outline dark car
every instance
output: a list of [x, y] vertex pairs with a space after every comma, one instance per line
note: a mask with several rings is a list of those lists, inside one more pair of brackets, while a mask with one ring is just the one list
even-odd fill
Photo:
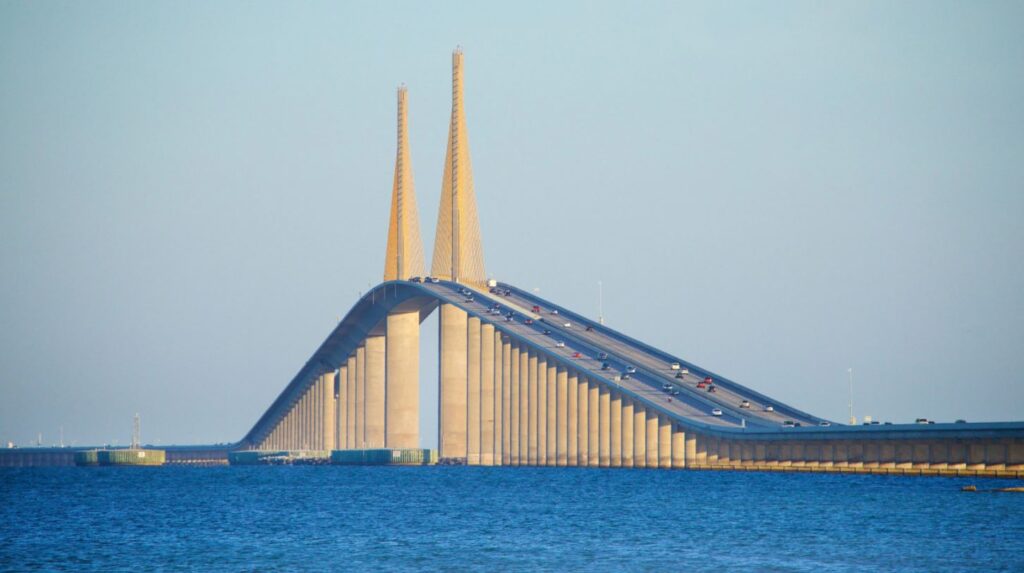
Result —
[[608, 362], [603, 362], [601, 368], [603, 370], [609, 370], [610, 368], [610, 366]]

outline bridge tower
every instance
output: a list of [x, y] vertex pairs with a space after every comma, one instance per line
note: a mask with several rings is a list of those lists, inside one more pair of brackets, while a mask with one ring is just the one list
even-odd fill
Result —
[[[486, 281], [479, 223], [474, 190], [463, 94], [463, 52], [457, 48], [452, 55], [452, 106], [431, 274], [440, 278], [482, 287]], [[464, 458], [470, 463], [479, 463], [479, 447], [471, 442], [471, 433], [466, 430], [474, 420], [469, 412], [479, 413], [478, 394], [472, 395], [467, 388], [477, 382], [481, 367], [478, 341], [481, 331], [480, 319], [468, 317], [466, 312], [450, 304], [441, 304], [440, 309], [439, 332], [439, 449], [442, 458]]]
[[398, 88], [397, 97], [397, 145], [384, 275], [384, 281], [401, 280], [424, 275], [424, 259], [415, 194], [408, 135], [407, 89], [404, 85]]
[[431, 274], [440, 278], [471, 284], [483, 285], [486, 280], [480, 229], [473, 183], [472, 170], [463, 101], [463, 52], [457, 48], [453, 54], [452, 105], [447, 149], [443, 177], [441, 198], [437, 221], [435, 243]]

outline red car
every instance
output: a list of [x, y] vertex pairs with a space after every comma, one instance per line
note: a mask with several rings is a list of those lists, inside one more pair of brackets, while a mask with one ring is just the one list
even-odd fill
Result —
[[572, 356], [572, 357], [577, 359], [582, 358], [582, 356], [581, 352], [574, 352]]
[[709, 376], [704, 379], [704, 383], [707, 384], [711, 384], [713, 383], [713, 379]]
[[534, 323], [533, 319], [529, 318], [528, 318], [524, 320], [524, 324], [528, 325], [532, 325]]
[[533, 305], [532, 307], [532, 311], [535, 313], [540, 313], [540, 309], [539, 305]]

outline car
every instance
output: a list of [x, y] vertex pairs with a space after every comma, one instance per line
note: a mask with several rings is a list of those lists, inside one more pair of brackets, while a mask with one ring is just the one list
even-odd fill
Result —
[[966, 420], [962, 419], [958, 419], [953, 423], [959, 424], [963, 424], [967, 423]]
[[570, 322], [566, 322], [562, 325], [566, 328], [571, 328], [571, 324]]
[[831, 423], [827, 421], [820, 421], [818, 424], [819, 427], [830, 427], [831, 425]]
[[608, 359], [608, 354], [605, 352], [600, 352], [598, 356], [599, 359], [604, 360]]
[[422, 281], [421, 277], [417, 276], [409, 278], [410, 282], [419, 283], [423, 282]]
[[463, 300], [467, 303], [471, 303], [474, 302], [474, 298], [472, 296], [468, 296]]
[[793, 421], [791, 420], [785, 420], [781, 423], [783, 427], [794, 427], [795, 425]]
[[577, 351], [572, 354], [572, 358], [578, 359], [582, 358], [582, 353]]
[[536, 313], [540, 313], [541, 311], [540, 306], [538, 305], [533, 305], [531, 308], [532, 312]]
[[771, 405], [767, 405], [764, 407], [764, 411], [767, 412], [774, 412], [774, 407]]
[[435, 277], [428, 277], [428, 279], [430, 282], [435, 284], [440, 282], [439, 278]]
[[715, 386], [712, 385], [707, 387], [707, 392], [712, 393], [717, 393], [717, 390]]
[[678, 389], [674, 389], [671, 391], [671, 395], [675, 396], [679, 395], [679, 391]]
[[714, 416], [721, 416], [723, 415], [722, 410], [718, 408], [715, 408], [711, 410], [711, 415]]
[[631, 379], [631, 378], [630, 374], [627, 373], [623, 373], [621, 377], [622, 380], [627, 380]]
[[552, 309], [550, 312], [550, 314], [554, 315], [558, 315], [559, 313], [560, 312], [556, 309]]
[[707, 386], [706, 385], [703, 381], [701, 381], [697, 383], [696, 388], [699, 389], [703, 389]]
[[684, 374], [682, 371], [678, 371], [677, 373], [676, 371], [675, 378], [678, 379], [682, 379], [684, 378]]
[[527, 318], [522, 322], [527, 325], [531, 325], [535, 323], [534, 322], [532, 318]]
[[507, 322], [512, 322], [514, 321], [514, 317], [511, 315], [506, 315], [503, 319]]
[[511, 289], [507, 289], [507, 288], [503, 290], [503, 295], [507, 297], [510, 296], [511, 296], [512, 292]]
[[917, 418], [915, 421], [915, 423], [920, 424], [926, 424], [929, 422], [927, 418]]
[[631, 374], [636, 372], [636, 368], [633, 366], [627, 366], [626, 368], [626, 372]]
[[557, 341], [556, 343], [556, 347], [560, 348], [564, 348], [565, 346], [565, 345], [564, 341]]
[[672, 389], [673, 385], [670, 383], [664, 383], [662, 387], [663, 389], [667, 391]]
[[585, 332], [590, 332], [594, 330], [593, 326], [591, 325], [587, 325], [585, 330], [587, 331]]
[[712, 377], [709, 376], [704, 378], [704, 383], [708, 384], [712, 384], [713, 382], [713, 381]]
[[739, 406], [741, 408], [746, 409], [750, 409], [751, 405], [749, 401], [747, 400], [742, 400]]
[[601, 368], [601, 370], [605, 370], [606, 371], [610, 369], [610, 366], [608, 362], [603, 362]]
[[681, 367], [679, 363], [678, 362], [674, 362], [670, 364], [670, 369], [675, 370], [680, 370]]
[[550, 336], [552, 333], [550, 329], [544, 329], [543, 332], [544, 335], [546, 335]]
[[[883, 423], [885, 424], [883, 425], [893, 425], [892, 422], [887, 421]], [[879, 422], [875, 421], [877, 422], [872, 422], [871, 425], [879, 425]]]
[[795, 422], [794, 425], [796, 427], [801, 427], [802, 425], [802, 423], [800, 422]]

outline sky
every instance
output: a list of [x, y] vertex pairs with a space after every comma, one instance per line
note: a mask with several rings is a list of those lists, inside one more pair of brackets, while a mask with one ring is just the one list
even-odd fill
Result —
[[[848, 368], [854, 368], [854, 414], [882, 420], [1024, 420], [1024, 72], [1024, 5], [1018, 2], [536, 3], [148, 2], [6, 2], [0, 3], [0, 440], [100, 444], [129, 442], [134, 413], [140, 413], [145, 443], [232, 443], [247, 432], [367, 287], [382, 278], [395, 148], [395, 88], [408, 84], [411, 152], [427, 260], [433, 241], [450, 107], [452, 49], [465, 50], [465, 102], [487, 273], [596, 318], [600, 280], [607, 325], [806, 411], [845, 423], [848, 414]], [[422, 325], [422, 445], [436, 445], [436, 315]]]

